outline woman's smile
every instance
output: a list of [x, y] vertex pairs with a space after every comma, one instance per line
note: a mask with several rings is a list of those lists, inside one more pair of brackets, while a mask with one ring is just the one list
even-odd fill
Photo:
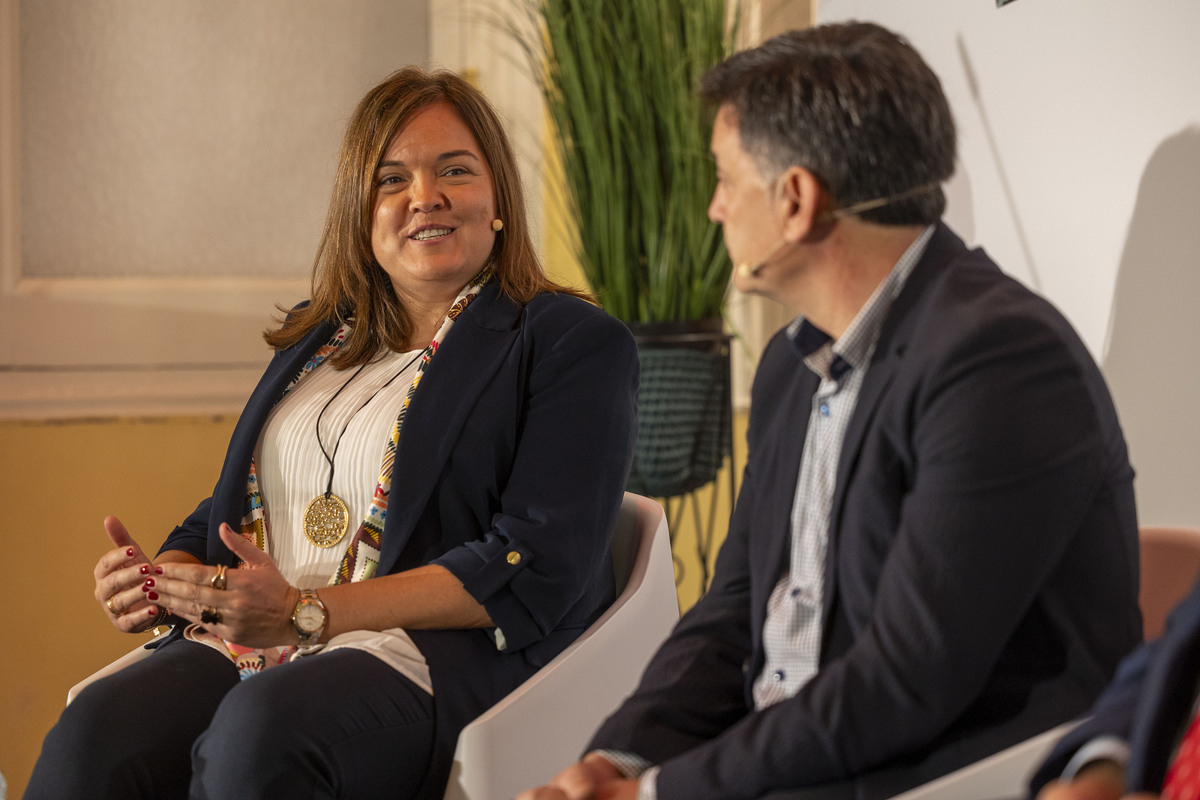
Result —
[[393, 138], [376, 169], [372, 248], [377, 261], [389, 275], [400, 296], [431, 291], [452, 296], [486, 265], [496, 240], [491, 221], [496, 218], [494, 190], [490, 169], [477, 142], [455, 109], [441, 101], [416, 114]]

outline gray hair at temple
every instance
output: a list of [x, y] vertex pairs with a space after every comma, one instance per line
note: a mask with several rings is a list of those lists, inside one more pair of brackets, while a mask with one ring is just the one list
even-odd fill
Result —
[[739, 52], [709, 70], [702, 79], [700, 93], [711, 104], [732, 108], [743, 148], [755, 159], [764, 178], [772, 179], [794, 164], [812, 172], [831, 195], [836, 208], [859, 214], [864, 220], [885, 225], [929, 225], [939, 220], [946, 206], [941, 184], [953, 174], [956, 149], [955, 125], [938, 77], [904, 38], [874, 23], [853, 22], [827, 25], [781, 34], [750, 50]]

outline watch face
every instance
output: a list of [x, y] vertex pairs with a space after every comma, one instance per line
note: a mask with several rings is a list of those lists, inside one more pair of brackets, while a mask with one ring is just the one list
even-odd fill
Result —
[[323, 626], [325, 619], [325, 612], [318, 606], [311, 603], [303, 603], [295, 610], [295, 622], [298, 628], [307, 633], [311, 633], [318, 630]]

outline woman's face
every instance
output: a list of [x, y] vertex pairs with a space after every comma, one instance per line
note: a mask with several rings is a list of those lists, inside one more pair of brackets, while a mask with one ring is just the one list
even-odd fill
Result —
[[399, 297], [435, 297], [443, 294], [450, 300], [486, 263], [497, 235], [490, 227], [496, 215], [492, 177], [480, 147], [455, 109], [446, 102], [438, 102], [417, 113], [391, 140], [375, 173], [375, 195], [371, 237], [374, 256], [390, 277]]

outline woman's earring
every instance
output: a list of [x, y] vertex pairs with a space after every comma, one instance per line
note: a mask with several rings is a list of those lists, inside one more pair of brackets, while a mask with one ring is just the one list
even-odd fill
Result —
[[503, 220], [496, 218], [491, 223], [491, 227], [494, 232], [498, 232], [502, 230], [504, 226]]

